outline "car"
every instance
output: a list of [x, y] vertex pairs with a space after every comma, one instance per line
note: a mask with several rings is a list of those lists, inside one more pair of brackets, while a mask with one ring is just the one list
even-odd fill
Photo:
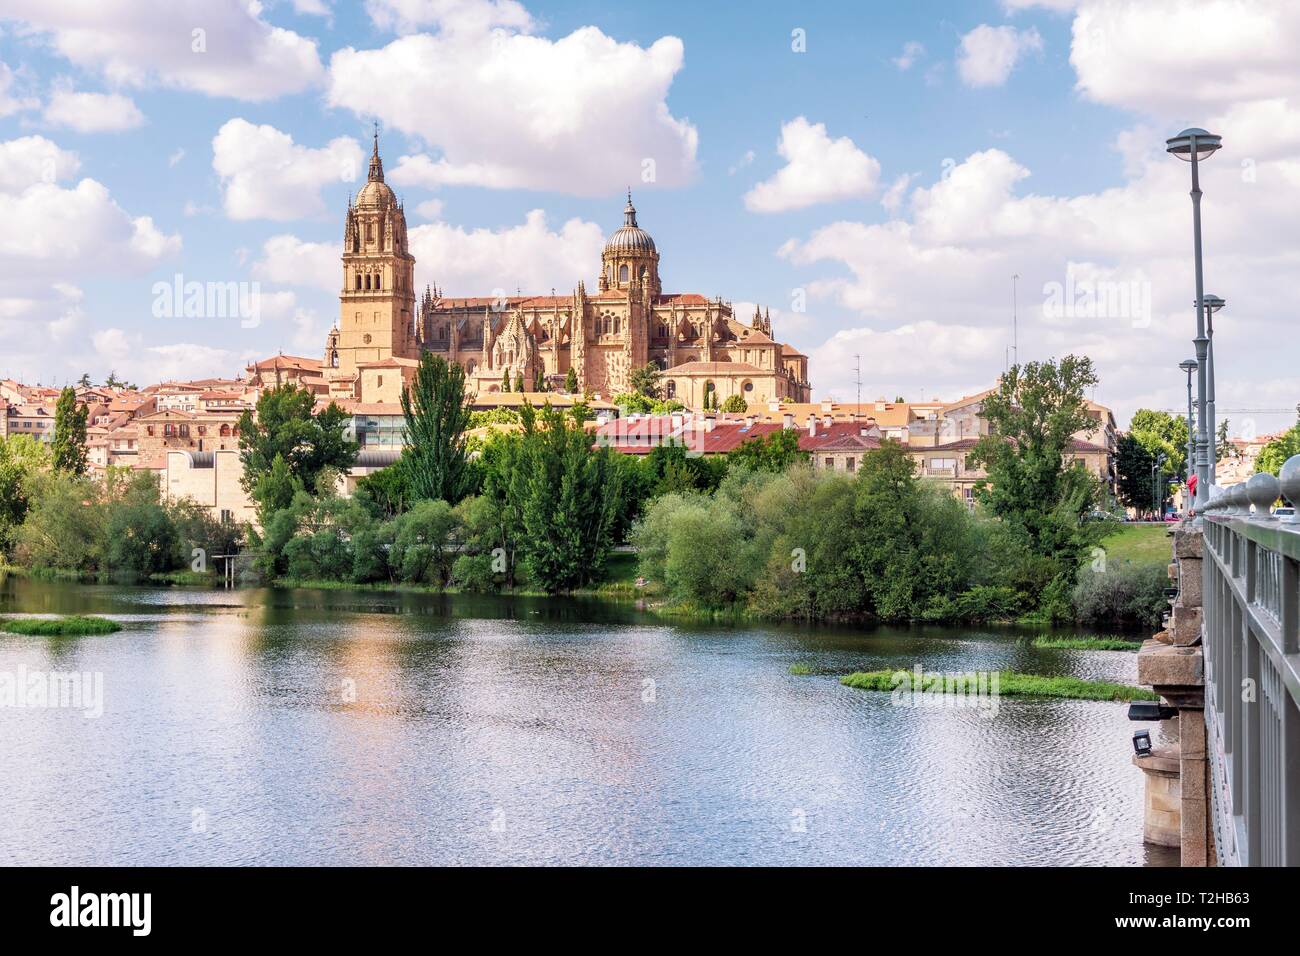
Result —
[[1274, 509], [1272, 513], [1274, 517], [1294, 517], [1296, 512], [1294, 507], [1288, 506], [1282, 506]]

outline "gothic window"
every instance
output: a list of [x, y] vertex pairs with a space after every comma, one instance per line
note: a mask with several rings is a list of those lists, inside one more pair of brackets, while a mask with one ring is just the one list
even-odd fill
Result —
[[625, 284], [628, 282], [629, 274], [628, 265], [623, 265], [619, 267], [619, 280], [620, 284]]
[[366, 273], [364, 280], [364, 287], [367, 291], [370, 289], [371, 282], [369, 273]]
[[362, 290], [362, 275], [358, 272], [355, 278], [355, 286], [356, 290]]
[[616, 336], [620, 331], [620, 320], [616, 317], [613, 321], [613, 332]]
[[331, 354], [331, 358], [330, 363], [333, 368], [339, 368], [339, 359], [337, 351], [333, 351]]
[[377, 290], [382, 289], [382, 274], [376, 274], [375, 279], [375, 283], [374, 288]]

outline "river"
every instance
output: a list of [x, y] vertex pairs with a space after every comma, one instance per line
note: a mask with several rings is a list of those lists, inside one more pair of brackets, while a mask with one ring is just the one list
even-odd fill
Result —
[[[33, 864], [958, 864], [1171, 864], [1177, 857], [1141, 843], [1142, 774], [1130, 762], [1132, 730], [1123, 704], [1003, 699], [996, 710], [895, 706], [889, 694], [843, 688], [836, 677], [855, 670], [922, 667], [934, 671], [1013, 670], [1133, 682], [1133, 653], [1035, 650], [1018, 633], [978, 628], [830, 628], [670, 624], [613, 602], [306, 590], [209, 590], [50, 583], [0, 575], [0, 613], [102, 613], [125, 625], [119, 634], [81, 638], [39, 638], [0, 633], [0, 673], [73, 672], [102, 675], [102, 715], [73, 708], [0, 708], [0, 865]], [[791, 675], [794, 663], [811, 665], [812, 675]]]

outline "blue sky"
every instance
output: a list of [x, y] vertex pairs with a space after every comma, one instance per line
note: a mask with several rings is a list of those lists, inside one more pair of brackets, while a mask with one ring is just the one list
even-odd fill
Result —
[[[0, 0], [0, 142], [11, 144], [9, 198], [37, 221], [16, 231], [47, 241], [37, 203], [18, 198], [42, 185], [61, 203], [88, 178], [108, 194], [75, 219], [95, 257], [28, 249], [0, 275], [0, 330], [12, 346], [0, 356], [0, 374], [51, 383], [118, 370], [141, 382], [164, 375], [236, 374], [245, 359], [279, 350], [315, 355], [338, 306], [329, 286], [347, 197], [364, 180], [364, 161], [346, 181], [333, 167], [368, 142], [376, 118], [387, 171], [420, 235], [416, 278], [458, 294], [571, 289], [580, 278], [594, 284], [599, 238], [621, 223], [622, 185], [630, 182], [642, 225], [657, 238], [665, 287], [771, 306], [777, 334], [811, 355], [815, 394], [852, 399], [854, 354], [862, 354], [863, 396], [954, 397], [993, 383], [1010, 340], [1011, 274], [1019, 273], [1020, 355], [1027, 360], [1078, 349], [1093, 354], [1103, 377], [1097, 395], [1124, 416], [1140, 405], [1179, 408], [1178, 362], [1190, 348], [1190, 222], [1185, 169], [1162, 154], [1161, 140], [1186, 125], [1222, 122], [1226, 143], [1247, 141], [1260, 175], [1247, 184], [1237, 157], [1206, 165], [1208, 274], [1238, 280], [1230, 296], [1254, 338], [1285, 328], [1286, 257], [1260, 237], [1296, 203], [1287, 142], [1270, 142], [1251, 121], [1273, 89], [1210, 82], [1237, 76], [1231, 43], [1260, 55], [1259, 27], [1230, 14], [1207, 24], [1227, 46], [1203, 84], [1169, 82], [1160, 41], [1139, 18], [1162, 12], [1108, 1], [838, 4], [559, 3], [463, 0], [284, 0], [247, 11], [245, 4], [108, 0], [68, 12], [25, 0]], [[177, 273], [201, 282], [258, 281], [268, 304], [256, 329], [228, 319], [154, 317], [152, 285]], [[1106, 317], [1046, 314], [1047, 287], [1073, 277], [1148, 290], [1149, 312]], [[1220, 390], [1240, 409], [1289, 409], [1300, 394], [1290, 369], [1267, 362]], [[20, 166], [38, 153], [59, 169], [54, 182], [27, 184]], [[778, 144], [803, 129], [809, 163], [790, 170]], [[1285, 48], [1292, 18], [1280, 6], [1262, 21]], [[566, 74], [574, 55], [599, 61], [611, 79]], [[510, 89], [545, 93], [524, 116], [507, 99]], [[207, 30], [205, 57], [188, 56], [190, 23]], [[461, 75], [489, 68], [448, 91], [434, 59]], [[1251, 352], [1222, 341], [1224, 375]], [[658, 161], [657, 182], [642, 182], [637, 159], [649, 153]], [[302, 257], [267, 266], [274, 240]], [[751, 192], [767, 181], [776, 200], [760, 209]], [[224, 128], [230, 154], [214, 168], [215, 139]], [[288, 53], [267, 38], [277, 29], [295, 34]], [[1215, 252], [1236, 252], [1231, 268], [1214, 271]], [[1251, 426], [1265, 431], [1288, 416], [1268, 413]], [[393, 95], [371, 76], [399, 77]], [[803, 30], [807, 49], [792, 51], [793, 30]], [[1250, 201], [1265, 218], [1251, 225]]]

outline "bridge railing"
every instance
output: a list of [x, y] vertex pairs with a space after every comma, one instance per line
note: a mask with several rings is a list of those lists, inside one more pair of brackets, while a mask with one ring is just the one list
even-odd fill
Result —
[[1268, 514], [1267, 502], [1252, 516], [1245, 489], [1239, 486], [1213, 501], [1205, 516], [1203, 576], [1203, 642], [1207, 748], [1214, 833], [1219, 861], [1226, 865], [1300, 866], [1300, 524], [1289, 524]]

